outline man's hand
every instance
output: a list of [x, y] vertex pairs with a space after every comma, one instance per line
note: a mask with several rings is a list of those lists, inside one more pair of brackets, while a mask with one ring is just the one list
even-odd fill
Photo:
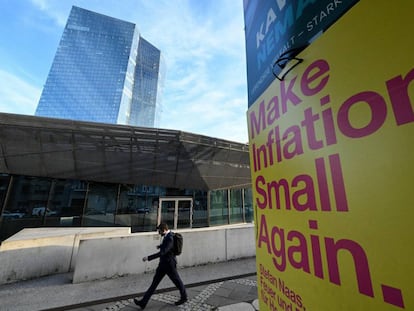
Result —
[[142, 260], [144, 262], [146, 262], [148, 259], [148, 257], [143, 257]]

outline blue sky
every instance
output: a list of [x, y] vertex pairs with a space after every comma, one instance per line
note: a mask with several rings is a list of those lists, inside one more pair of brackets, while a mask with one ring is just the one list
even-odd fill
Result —
[[247, 89], [243, 11], [243, 0], [68, 0], [0, 0], [1, 19], [0, 24], [0, 112], [33, 115], [71, 8], [74, 5], [103, 14], [128, 21], [136, 24], [142, 36], [162, 51], [166, 65], [166, 76], [164, 92], [162, 99], [163, 109], [160, 128], [180, 130], [244, 143], [248, 141], [246, 117], [247, 105]]

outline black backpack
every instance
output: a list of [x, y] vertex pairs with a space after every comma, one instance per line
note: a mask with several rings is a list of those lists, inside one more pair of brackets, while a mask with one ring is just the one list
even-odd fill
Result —
[[175, 256], [180, 255], [182, 253], [183, 243], [183, 238], [181, 234], [179, 233], [173, 233], [173, 237], [174, 241], [173, 252]]

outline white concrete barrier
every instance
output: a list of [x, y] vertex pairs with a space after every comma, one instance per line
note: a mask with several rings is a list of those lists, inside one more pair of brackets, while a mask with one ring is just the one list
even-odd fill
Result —
[[76, 264], [73, 277], [73, 283], [77, 283], [92, 280], [117, 277], [129, 274], [136, 274], [143, 273], [147, 270], [153, 270], [152, 262], [144, 264], [141, 259], [146, 254], [151, 253], [156, 251], [155, 246], [159, 244], [159, 236], [155, 233], [136, 233], [128, 236], [112, 238], [96, 238], [84, 239], [80, 241]]
[[255, 256], [255, 250], [256, 252], [255, 243], [255, 234], [254, 232], [255, 228], [253, 224], [246, 226], [242, 227], [232, 230], [226, 230], [226, 240], [227, 260], [242, 258], [253, 256]]
[[97, 237], [119, 236], [123, 236], [131, 234], [131, 231], [129, 227], [107, 227], [103, 228], [78, 228], [81, 229], [79, 233], [75, 235], [75, 237], [72, 254], [71, 261], [70, 271], [74, 271], [80, 241], [83, 239]]
[[[35, 278], [52, 274], [74, 271], [73, 278], [74, 283], [121, 276], [131, 274], [138, 274], [154, 270], [158, 264], [158, 260], [147, 262], [142, 262], [142, 257], [158, 252], [156, 247], [160, 242], [160, 237], [156, 232], [140, 233], [131, 234], [129, 227], [105, 227], [85, 228], [46, 228], [24, 229], [12, 237], [2, 242], [0, 249], [0, 284]], [[254, 224], [244, 224], [194, 229], [176, 230], [184, 236], [184, 245], [183, 252], [178, 259], [178, 267], [186, 267], [218, 262], [235, 259], [255, 256]]]
[[75, 265], [77, 252], [79, 241], [86, 237], [97, 236], [105, 236], [126, 235], [130, 233], [130, 228], [126, 227], [111, 227], [89, 228], [86, 227], [82, 228], [38, 228], [24, 229], [10, 238], [2, 242], [0, 249], [0, 284], [4, 284], [21, 280], [25, 280], [47, 275], [72, 271]]
[[[155, 233], [139, 233], [121, 237], [94, 238], [84, 239], [80, 241], [73, 278], [73, 283], [77, 283], [99, 279], [111, 278], [129, 274], [138, 274], [154, 270], [158, 264], [158, 260], [142, 263], [142, 257], [157, 252], [156, 246], [160, 244], [160, 236]], [[183, 253], [178, 257], [178, 265], [181, 267], [194, 266], [240, 258], [251, 257], [255, 256], [255, 246], [254, 225], [250, 224], [235, 225], [194, 229], [178, 230], [184, 237]]]

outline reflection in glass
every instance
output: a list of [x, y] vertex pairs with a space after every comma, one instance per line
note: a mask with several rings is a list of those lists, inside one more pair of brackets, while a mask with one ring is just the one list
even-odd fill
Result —
[[8, 237], [16, 233], [24, 228], [41, 227], [45, 222], [45, 217], [52, 212], [54, 212], [47, 207], [48, 198], [51, 184], [50, 180], [35, 177], [19, 176], [13, 176], [8, 201], [5, 206], [3, 211], [1, 229], [1, 238]]
[[49, 180], [35, 177], [17, 176], [13, 179], [10, 195], [5, 211], [13, 213], [20, 213], [22, 217], [31, 217], [36, 218], [44, 216], [46, 211], [49, 213], [53, 211], [47, 210], [47, 205], [51, 182]]
[[245, 214], [245, 221], [248, 222], [253, 222], [254, 220], [253, 208], [253, 204], [252, 189], [251, 188], [248, 188], [244, 189], [244, 196]]
[[170, 227], [168, 228], [174, 228], [174, 224], [175, 204], [175, 200], [170, 200], [172, 201], [162, 201], [161, 204], [161, 221], [159, 222], [168, 223], [166, 224]]
[[210, 224], [213, 225], [219, 225], [228, 224], [228, 213], [227, 190], [214, 190], [216, 191], [211, 191], [210, 196]]
[[242, 189], [231, 189], [230, 192], [230, 223], [239, 223], [243, 222], [243, 210], [242, 193]]
[[[1, 241], [9, 237], [24, 228], [43, 227], [111, 226], [124, 226], [131, 227], [131, 232], [155, 231], [159, 217], [171, 227], [184, 228], [201, 227], [228, 224], [230, 219], [230, 223], [243, 223], [243, 210], [246, 222], [253, 222], [252, 188], [210, 191], [210, 211], [206, 191], [196, 190], [166, 188], [157, 186], [109, 184], [76, 180], [67, 180], [22, 176], [10, 176], [6, 174], [0, 174], [0, 200], [2, 207], [0, 221], [0, 237]], [[161, 216], [158, 210], [161, 199]]]
[[114, 216], [116, 208], [116, 203], [118, 191], [118, 185], [110, 184], [106, 184], [90, 183], [89, 188], [85, 213], [83, 220], [83, 226], [114, 226]]
[[47, 216], [46, 221], [46, 225], [51, 226], [81, 226], [81, 219], [85, 202], [88, 184], [84, 181], [74, 180], [54, 180], [52, 184], [50, 196], [49, 207], [54, 212]]
[[178, 200], [178, 212], [177, 227], [178, 229], [183, 228], [191, 228], [192, 226], [191, 220], [192, 216], [192, 199], [188, 199], [190, 200]]
[[197, 228], [203, 227], [207, 227], [208, 225], [208, 219], [207, 198], [207, 192], [203, 191], [195, 191], [194, 195], [193, 210], [193, 216], [192, 227]]
[[160, 194], [163, 194], [165, 190], [161, 187], [156, 187], [141, 185], [121, 185], [117, 214], [115, 218], [115, 225], [130, 226], [132, 232], [147, 231], [153, 231], [156, 229], [157, 221], [158, 199]]
[[[0, 212], [3, 212], [2, 209], [7, 191], [10, 179], [10, 176], [7, 174], [0, 174]], [[4, 218], [4, 215], [3, 216]]]

